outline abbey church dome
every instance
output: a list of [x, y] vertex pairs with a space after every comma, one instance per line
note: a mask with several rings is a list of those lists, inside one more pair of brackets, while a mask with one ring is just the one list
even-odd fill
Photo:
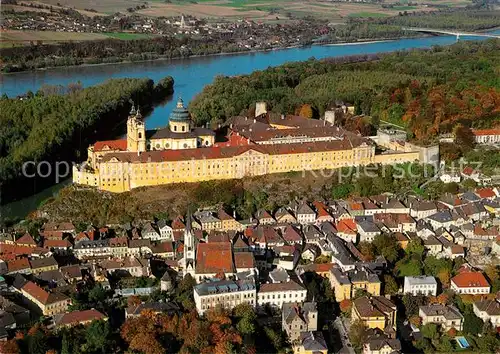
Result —
[[177, 105], [171, 113], [170, 116], [170, 121], [181, 122], [185, 122], [190, 120], [189, 113], [187, 109], [184, 106], [182, 99], [178, 98]]

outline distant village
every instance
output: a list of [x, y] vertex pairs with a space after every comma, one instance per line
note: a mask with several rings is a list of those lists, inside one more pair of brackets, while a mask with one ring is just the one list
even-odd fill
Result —
[[[282, 24], [263, 23], [251, 20], [242, 19], [231, 21], [220, 20], [215, 22], [209, 21], [191, 16], [164, 17], [152, 18], [131, 13], [92, 17], [84, 15], [75, 10], [55, 8], [45, 5], [41, 5], [45, 12], [27, 11], [3, 11], [3, 20], [0, 26], [0, 30], [41, 31], [51, 31], [75, 33], [120, 33], [132, 35], [150, 35], [150, 39], [156, 36], [188, 36], [194, 39], [227, 40], [231, 39], [243, 49], [277, 47], [299, 45], [310, 43], [314, 40], [328, 33], [329, 29], [326, 22], [320, 21], [298, 20], [294, 23]], [[39, 45], [44, 41], [37, 41]]]
[[[386, 194], [345, 200], [310, 201], [295, 200], [274, 210], [259, 210], [252, 218], [243, 220], [231, 210], [219, 207], [195, 210], [171, 220], [152, 220], [138, 224], [108, 225], [89, 225], [81, 232], [70, 222], [46, 222], [35, 236], [21, 230], [4, 230], [0, 237], [0, 321], [0, 338], [5, 341], [31, 321], [42, 316], [55, 328], [86, 324], [94, 320], [108, 320], [109, 315], [95, 310], [70, 311], [72, 301], [81, 284], [92, 281], [108, 291], [110, 300], [137, 296], [143, 301], [125, 309], [125, 317], [139, 316], [144, 309], [159, 313], [179, 310], [173, 301], [152, 301], [151, 296], [154, 292], [172, 293], [184, 277], [191, 277], [197, 282], [191, 292], [199, 316], [216, 307], [230, 309], [245, 303], [268, 316], [279, 316], [282, 329], [287, 334], [294, 353], [328, 353], [328, 345], [322, 330], [327, 323], [320, 323], [317, 303], [307, 284], [306, 278], [312, 274], [328, 280], [335, 300], [344, 312], [332, 323], [341, 334], [343, 350], [352, 354], [351, 335], [347, 335], [349, 325], [355, 322], [365, 325], [366, 335], [363, 339], [363, 353], [400, 353], [401, 347], [397, 326], [399, 298], [405, 294], [435, 298], [442, 293], [471, 296], [474, 315], [496, 327], [500, 327], [500, 302], [484, 272], [487, 267], [497, 265], [500, 252], [500, 188], [482, 187], [475, 190], [455, 195], [446, 195], [435, 201]], [[450, 260], [461, 265], [451, 278], [418, 275], [399, 277], [396, 290], [388, 291], [387, 274], [392, 274], [391, 263], [382, 255], [373, 257], [365, 252], [365, 246], [374, 243], [381, 237], [389, 237], [396, 242], [393, 246], [406, 254], [416, 247], [422, 247], [427, 257]], [[434, 323], [444, 331], [463, 331], [464, 314], [451, 303], [432, 302], [418, 307], [419, 324], [404, 321], [410, 338], [416, 341], [423, 336], [418, 327]], [[457, 335], [457, 345], [468, 347], [465, 337]]]

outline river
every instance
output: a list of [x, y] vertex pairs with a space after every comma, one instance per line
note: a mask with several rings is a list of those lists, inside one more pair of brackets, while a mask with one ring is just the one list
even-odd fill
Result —
[[[0, 75], [1, 93], [5, 93], [10, 97], [23, 94], [29, 90], [36, 92], [43, 84], [56, 85], [67, 85], [68, 83], [80, 81], [84, 87], [98, 84], [110, 78], [118, 78], [129, 77], [142, 78], [147, 77], [157, 81], [162, 78], [170, 75], [175, 79], [174, 98], [181, 97], [187, 103], [219, 74], [228, 76], [246, 74], [272, 66], [280, 65], [287, 62], [307, 60], [312, 57], [319, 59], [323, 58], [397, 51], [418, 48], [427, 48], [437, 45], [449, 45], [456, 42], [456, 38], [452, 36], [437, 36], [409, 39], [350, 44], [315, 46], [260, 52], [234, 54], [171, 60], [162, 60], [143, 62], [70, 67]], [[23, 217], [35, 208], [41, 201], [54, 194], [60, 189], [56, 186], [28, 198], [3, 206], [0, 215], [2, 217]], [[147, 118], [147, 128], [160, 128], [167, 124], [168, 116], [175, 104], [175, 99], [172, 99], [155, 108]], [[486, 39], [483, 37], [468, 37], [467, 39]], [[500, 34], [500, 29], [489, 33]]]

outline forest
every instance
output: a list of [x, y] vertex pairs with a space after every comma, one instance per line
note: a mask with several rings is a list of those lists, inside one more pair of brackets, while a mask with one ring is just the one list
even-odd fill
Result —
[[[112, 79], [100, 85], [84, 88], [78, 83], [65, 86], [44, 86], [36, 93], [28, 92], [24, 97], [8, 98], [5, 94], [0, 100], [0, 185], [2, 185], [2, 204], [14, 196], [20, 197], [25, 193], [30, 193], [34, 184], [33, 179], [23, 178], [21, 174], [24, 163], [28, 161], [40, 162], [46, 161], [53, 165], [57, 161], [66, 161], [70, 162], [84, 158], [87, 146], [100, 138], [109, 137], [110, 133], [117, 134], [130, 109], [132, 101], [144, 111], [151, 109], [152, 105], [172, 94], [174, 81], [171, 77], [166, 77], [155, 84], [151, 79]], [[39, 179], [38, 188], [55, 183], [53, 173], [47, 178]]]
[[336, 58], [321, 60], [311, 59], [305, 62], [291, 63], [238, 77], [218, 77], [192, 100], [189, 109], [198, 125], [212, 122], [221, 123], [231, 116], [248, 113], [257, 101], [266, 101], [273, 112], [295, 114], [305, 105], [311, 106], [314, 117], [319, 117], [338, 100], [353, 103], [357, 114], [372, 116], [372, 122], [389, 122], [404, 126], [417, 142], [429, 142], [440, 134], [451, 132], [459, 122], [465, 127], [486, 128], [498, 125], [500, 118], [500, 39], [479, 42], [460, 42], [450, 47], [434, 47], [429, 50], [418, 50], [366, 57]]

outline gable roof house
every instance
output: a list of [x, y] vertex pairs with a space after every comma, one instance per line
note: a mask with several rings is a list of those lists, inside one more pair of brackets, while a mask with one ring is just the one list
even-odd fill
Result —
[[477, 301], [473, 303], [473, 310], [475, 314], [485, 322], [490, 321], [492, 325], [496, 328], [500, 327], [500, 299], [489, 299], [487, 300]]
[[62, 314], [58, 314], [54, 316], [54, 323], [57, 328], [64, 327], [70, 327], [78, 325], [86, 325], [94, 321], [102, 320], [107, 321], [107, 316], [100, 312], [94, 309], [89, 309], [91, 310], [74, 311], [67, 313]]
[[255, 217], [258, 221], [260, 225], [265, 225], [274, 224], [277, 222], [276, 221], [269, 212], [264, 209], [259, 209], [255, 215]]
[[52, 315], [66, 312], [68, 307], [71, 302], [70, 298], [65, 295], [61, 293], [55, 292], [48, 292], [41, 288], [33, 282], [29, 281], [20, 289], [22, 295], [31, 302], [35, 304], [41, 311], [45, 315]]
[[301, 232], [295, 227], [291, 225], [288, 225], [282, 233], [283, 240], [284, 239], [287, 243], [288, 244], [302, 244], [303, 240]]
[[351, 318], [354, 320], [360, 320], [369, 328], [378, 328], [383, 331], [390, 332], [395, 329], [396, 321], [396, 314], [397, 308], [395, 304], [388, 299], [382, 296], [375, 296], [369, 297], [363, 296], [353, 301]]
[[287, 209], [283, 207], [281, 207], [276, 211], [275, 216], [276, 222], [279, 224], [293, 224], [297, 223], [297, 220], [293, 214]]
[[306, 302], [302, 304], [298, 303], [284, 303], [282, 310], [282, 328], [287, 334], [291, 342], [297, 341], [300, 337], [300, 332], [317, 331], [317, 323], [318, 313], [315, 302]]
[[160, 234], [160, 239], [162, 240], [171, 241], [173, 238], [173, 228], [165, 221], [167, 220], [161, 220], [157, 222], [157, 224], [158, 230]]
[[419, 306], [419, 315], [422, 319], [422, 324], [425, 325], [429, 323], [434, 323], [442, 326], [442, 329], [445, 331], [451, 330], [449, 329], [454, 328], [461, 332], [464, 318], [460, 312], [454, 306], [438, 304], [432, 304], [427, 306]]
[[302, 202], [298, 207], [295, 214], [296, 214], [296, 218], [298, 223], [303, 224], [311, 224], [315, 223], [316, 219], [316, 212], [309, 206], [307, 202]]

